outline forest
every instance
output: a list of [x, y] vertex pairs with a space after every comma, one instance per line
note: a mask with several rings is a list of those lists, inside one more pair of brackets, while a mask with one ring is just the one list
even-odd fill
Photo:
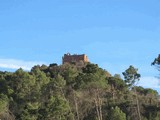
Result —
[[[55, 64], [45, 65], [34, 65], [30, 71], [25, 71], [21, 68], [13, 72], [0, 71], [0, 119], [3, 120], [160, 120], [160, 99], [159, 95], [157, 91], [150, 88], [144, 88], [140, 86], [137, 86], [137, 82], [139, 81], [141, 76], [138, 72], [138, 69], [131, 65], [124, 71], [122, 71], [122, 77], [118, 74], [112, 75], [106, 70], [93, 63], [84, 63], [80, 66], [78, 66], [74, 63], [68, 63], [60, 65]], [[152, 65], [159, 65], [159, 59], [155, 59]]]

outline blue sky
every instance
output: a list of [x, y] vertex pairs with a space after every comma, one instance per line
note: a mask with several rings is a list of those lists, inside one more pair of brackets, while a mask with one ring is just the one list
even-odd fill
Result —
[[160, 91], [159, 81], [154, 77], [160, 73], [152, 66], [150, 64], [159, 53], [160, 39], [160, 0], [85, 0], [4, 0], [0, 2], [0, 41], [1, 45], [0, 50], [0, 70], [15, 70], [21, 67], [26, 70], [29, 70], [34, 64], [45, 64], [56, 63], [61, 64], [61, 59], [64, 53], [70, 52], [72, 54], [76, 53], [79, 54], [87, 54], [91, 62], [99, 64], [99, 66], [109, 71], [113, 75], [116, 73], [120, 74], [124, 71], [131, 65], [132, 65], [139, 69], [139, 73], [143, 76], [138, 84], [146, 87], [150, 87], [159, 91]]

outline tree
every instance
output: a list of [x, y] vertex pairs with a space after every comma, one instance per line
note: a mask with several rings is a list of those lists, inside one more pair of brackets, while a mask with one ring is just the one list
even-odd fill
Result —
[[6, 95], [2, 94], [0, 94], [0, 113], [2, 113], [6, 111], [7, 109], [8, 99]]
[[[26, 108], [28, 103], [31, 102], [32, 98], [36, 96], [32, 96], [31, 94], [32, 90], [31, 92], [33, 85], [34, 87], [35, 81], [34, 77], [27, 72], [23, 71], [23, 69], [19, 68], [21, 69], [18, 69], [15, 73], [11, 74], [9, 78], [11, 79], [8, 80], [8, 84], [10, 88], [10, 89], [14, 91], [10, 96], [11, 99], [9, 107], [12, 112], [13, 110], [13, 114], [17, 115], [16, 116], [16, 119], [20, 119], [21, 118], [25, 120], [25, 119], [30, 118], [32, 117], [28, 115], [28, 117], [25, 115], [30, 113], [29, 112], [27, 108]], [[26, 117], [23, 117], [24, 116]]]
[[74, 118], [70, 108], [69, 103], [65, 96], [65, 94], [63, 90], [66, 84], [66, 82], [62, 76], [58, 74], [54, 79], [53, 77], [47, 85], [46, 85], [42, 91], [42, 101], [41, 106], [39, 110], [39, 114], [40, 114], [38, 119], [49, 120], [55, 119], [56, 120], [64, 120], [68, 119], [73, 120]]
[[109, 93], [111, 94], [112, 98], [112, 102], [116, 102], [116, 99], [119, 103], [122, 97], [123, 98], [122, 94], [126, 92], [127, 91], [128, 91], [127, 85], [125, 84], [124, 80], [122, 80], [119, 76], [115, 76], [113, 77], [107, 77], [108, 84], [112, 87], [109, 88], [111, 88]]
[[122, 112], [120, 108], [116, 106], [115, 108], [112, 107], [109, 114], [108, 119], [109, 120], [126, 120], [126, 115], [123, 111]]
[[50, 97], [48, 103], [47, 101], [46, 106], [47, 114], [45, 119], [48, 120], [54, 119], [57, 120], [66, 120], [69, 116], [70, 113], [71, 115], [69, 108], [69, 104], [62, 96], [58, 95], [56, 96], [52, 96]]
[[2, 94], [0, 94], [0, 120], [15, 120], [14, 116], [11, 112], [8, 107], [9, 101], [8, 97], [6, 95]]
[[[125, 79], [123, 80], [118, 74], [111, 76], [105, 69], [99, 68], [97, 64], [87, 63], [83, 66], [79, 67], [73, 64], [68, 64], [60, 65], [53, 64], [48, 66], [44, 65], [40, 66], [38, 65], [33, 67], [31, 71], [27, 72], [22, 69], [18, 69], [17, 71], [13, 72], [0, 72], [0, 119], [5, 120], [72, 120], [126, 120], [126, 116], [128, 120], [159, 120], [160, 116], [160, 104], [158, 92], [149, 88], [144, 88], [136, 85], [139, 80], [140, 76], [137, 69], [131, 66], [125, 71], [123, 73]], [[156, 65], [160, 65], [158, 62], [155, 62]]]
[[137, 69], [132, 66], [128, 66], [130, 67], [126, 70], [124, 71], [126, 72], [121, 73], [125, 76], [124, 77], [126, 84], [128, 84], [128, 85], [131, 89], [132, 87], [135, 93], [136, 97], [137, 110], [139, 119], [140, 120], [141, 120], [141, 116], [140, 111], [139, 102], [137, 94], [135, 87], [136, 84], [139, 80], [141, 75], [138, 73], [138, 69]]
[[68, 64], [64, 64], [63, 66], [62, 64], [60, 68], [61, 72], [62, 75], [66, 81], [66, 85], [69, 85], [73, 87], [73, 86], [75, 83], [75, 79], [78, 74], [78, 71], [75, 65]]
[[102, 96], [104, 95], [105, 91], [105, 90], [107, 87], [106, 72], [100, 68], [95, 64], [90, 64], [90, 63], [85, 66], [87, 67], [84, 67], [82, 71], [84, 72], [78, 75], [80, 76], [77, 76], [76, 83], [77, 88], [82, 89], [83, 89], [84, 94], [87, 94], [88, 92], [89, 102], [88, 104], [95, 103], [92, 106], [94, 105], [96, 107], [94, 107], [96, 112], [97, 116], [96, 116], [98, 120], [102, 120], [103, 119], [102, 110], [103, 101], [102, 100]]
[[[150, 64], [153, 65], [158, 69], [156, 70], [160, 71], [160, 53], [157, 58], [155, 58], [153, 62]], [[160, 79], [160, 76], [157, 77]]]
[[141, 76], [137, 71], [139, 70], [135, 68], [132, 66], [128, 66], [130, 67], [126, 70], [124, 70], [126, 71], [122, 73], [124, 77], [126, 84], [130, 87], [134, 87], [139, 80]]
[[160, 53], [157, 58], [155, 58], [153, 62], [152, 61], [151, 65], [160, 65]]
[[110, 84], [113, 90], [113, 88], [116, 90], [121, 90], [122, 91], [126, 89], [127, 87], [125, 83], [121, 78], [115, 77], [111, 77], [107, 78], [108, 80], [108, 84]]

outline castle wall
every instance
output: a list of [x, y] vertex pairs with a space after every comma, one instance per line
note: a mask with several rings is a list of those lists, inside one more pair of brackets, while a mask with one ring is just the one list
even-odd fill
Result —
[[85, 62], [89, 62], [88, 57], [84, 54], [80, 55], [74, 54], [75, 55], [68, 54], [64, 54], [64, 57], [62, 58], [63, 64], [65, 63], [78, 62], [82, 61]]

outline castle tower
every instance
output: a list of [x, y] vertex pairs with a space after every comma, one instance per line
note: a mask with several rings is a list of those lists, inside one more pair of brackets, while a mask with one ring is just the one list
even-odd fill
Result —
[[89, 62], [88, 57], [84, 54], [79, 55], [75, 54], [72, 55], [69, 53], [65, 54], [64, 55], [62, 58], [62, 64], [67, 63], [73, 63], [73, 62], [77, 63], [81, 61], [85, 62]]

